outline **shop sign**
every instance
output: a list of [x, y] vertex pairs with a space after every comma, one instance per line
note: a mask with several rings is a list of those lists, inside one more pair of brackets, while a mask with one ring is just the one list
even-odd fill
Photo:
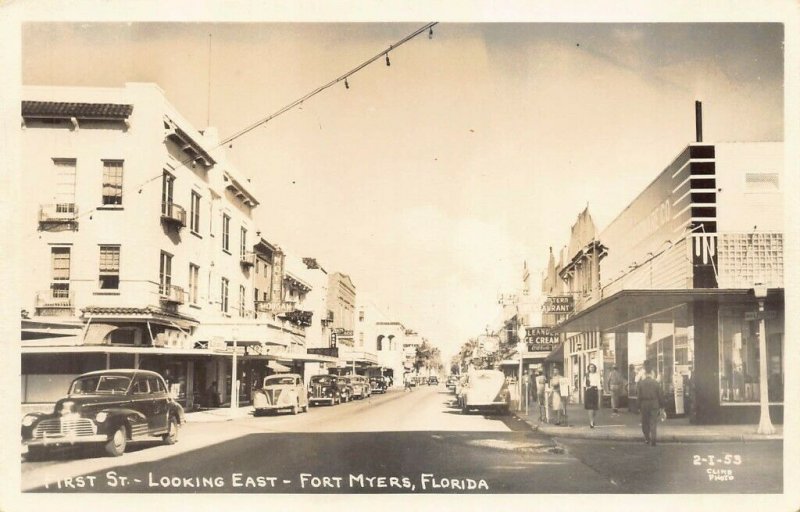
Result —
[[558, 333], [554, 333], [549, 327], [527, 327], [526, 332], [525, 340], [528, 352], [550, 351], [556, 347], [560, 341]]
[[766, 320], [777, 319], [777, 311], [762, 311], [760, 312], [744, 312], [744, 320], [747, 321]]
[[318, 355], [326, 356], [334, 358], [339, 358], [339, 352], [337, 347], [318, 347], [316, 348], [307, 348], [307, 354]]
[[574, 312], [574, 300], [572, 296], [549, 296], [541, 308], [544, 313], [555, 313], [566, 314]]

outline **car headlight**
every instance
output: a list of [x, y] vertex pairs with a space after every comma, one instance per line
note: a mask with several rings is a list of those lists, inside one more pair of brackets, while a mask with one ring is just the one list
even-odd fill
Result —
[[38, 416], [29, 414], [24, 416], [22, 421], [22, 425], [26, 427], [30, 427], [36, 420]]
[[103, 423], [107, 418], [108, 414], [107, 412], [99, 412], [95, 417], [95, 421], [99, 423]]

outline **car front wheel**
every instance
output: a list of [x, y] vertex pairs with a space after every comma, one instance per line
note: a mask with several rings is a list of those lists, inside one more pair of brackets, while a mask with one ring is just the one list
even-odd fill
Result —
[[295, 415], [299, 414], [300, 408], [299, 403], [299, 399], [294, 406], [293, 406], [291, 411], [293, 415]]
[[127, 429], [124, 425], [120, 425], [114, 429], [114, 430], [109, 436], [108, 440], [105, 445], [105, 452], [112, 456], [121, 456], [125, 451], [127, 443]]
[[177, 421], [174, 416], [170, 416], [168, 424], [168, 429], [167, 433], [162, 436], [163, 443], [167, 445], [171, 445], [175, 444], [178, 440], [178, 426]]

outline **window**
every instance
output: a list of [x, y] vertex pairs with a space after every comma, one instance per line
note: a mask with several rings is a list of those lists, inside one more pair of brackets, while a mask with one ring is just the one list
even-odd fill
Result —
[[162, 215], [170, 216], [172, 211], [174, 183], [175, 179], [171, 174], [164, 170], [162, 178]]
[[245, 257], [247, 252], [247, 246], [246, 242], [247, 232], [246, 228], [241, 227], [240, 232], [240, 256], [243, 261]]
[[228, 313], [228, 296], [229, 280], [225, 278], [221, 278], [221, 288], [220, 303], [221, 311], [224, 313]]
[[254, 288], [254, 302], [258, 302], [259, 300], [259, 290], [256, 288]]
[[222, 247], [224, 251], [229, 252], [230, 248], [229, 249], [230, 227], [230, 218], [227, 214], [223, 214], [222, 223]]
[[363, 310], [359, 311], [359, 321], [362, 322], [363, 322], [365, 318], [365, 314]]
[[246, 299], [245, 292], [245, 287], [240, 285], [239, 302], [239, 316], [244, 318], [246, 311], [246, 304], [245, 306]]
[[200, 227], [200, 196], [197, 192], [193, 191], [191, 193], [190, 216], [190, 230], [194, 233], [199, 233]]
[[190, 304], [198, 304], [198, 294], [199, 272], [199, 266], [190, 263], [189, 268], [189, 300]]
[[69, 298], [70, 276], [71, 247], [51, 247], [51, 270], [52, 274], [51, 289], [53, 298]]
[[[730, 403], [758, 403], [760, 395], [760, 375], [759, 320], [756, 320], [756, 306], [750, 308], [739, 306], [721, 306], [719, 316], [719, 361], [720, 401], [723, 405]], [[784, 349], [783, 316], [779, 313], [773, 318], [768, 317], [765, 321], [767, 357], [767, 387], [769, 402], [783, 402], [784, 363], [783, 358]]]
[[55, 180], [55, 190], [56, 212], [61, 213], [75, 213], [75, 193], [76, 171], [76, 159], [53, 159], [56, 173]]
[[99, 289], [119, 289], [120, 257], [120, 246], [100, 246], [99, 273]]
[[123, 160], [103, 160], [102, 205], [122, 205], [123, 165]]
[[160, 282], [159, 293], [162, 295], [169, 295], [171, 284], [171, 273], [172, 255], [162, 251], [160, 255], [160, 267], [159, 276]]

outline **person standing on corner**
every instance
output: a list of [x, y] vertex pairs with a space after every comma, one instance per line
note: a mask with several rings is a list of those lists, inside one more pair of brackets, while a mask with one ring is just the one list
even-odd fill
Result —
[[537, 401], [539, 409], [539, 421], [541, 422], [546, 420], [547, 405], [546, 394], [546, 385], [547, 387], [546, 379], [542, 371], [540, 370], [536, 372], [535, 384]]
[[594, 363], [590, 363], [587, 368], [587, 372], [585, 385], [584, 400], [585, 409], [588, 411], [589, 423], [590, 428], [594, 428], [595, 426], [596, 413], [599, 407], [599, 389], [601, 389], [601, 381], [600, 376], [597, 372], [597, 368]]
[[660, 385], [654, 378], [650, 361], [644, 361], [644, 376], [637, 384], [637, 395], [640, 406], [641, 421], [641, 425], [645, 440], [645, 443], [655, 447], [657, 436], [657, 426], [663, 409], [664, 403], [663, 393]]
[[614, 365], [611, 372], [609, 374], [607, 380], [608, 390], [610, 394], [612, 411], [614, 415], [617, 415], [619, 406], [620, 397], [624, 384], [624, 380], [616, 365]]
[[553, 372], [550, 380], [551, 400], [551, 406], [553, 411], [556, 415], [556, 425], [561, 425], [563, 411], [561, 395], [561, 386], [566, 384], [566, 380], [560, 376], [560, 372], [558, 368], [553, 368], [552, 372]]

